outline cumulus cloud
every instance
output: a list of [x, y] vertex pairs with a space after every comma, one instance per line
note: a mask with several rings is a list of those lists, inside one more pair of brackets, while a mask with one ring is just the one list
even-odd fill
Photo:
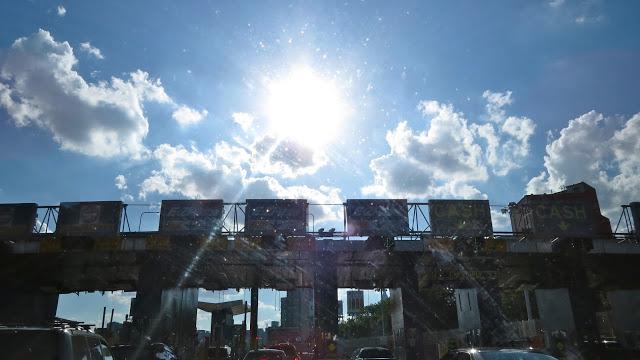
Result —
[[208, 110], [204, 109], [200, 111], [196, 110], [184, 105], [180, 105], [172, 114], [172, 118], [178, 122], [182, 126], [194, 124], [199, 122], [203, 119], [208, 115]]
[[67, 11], [65, 7], [62, 5], [58, 5], [57, 8], [57, 15], [61, 17], [63, 17], [65, 16]]
[[135, 292], [114, 291], [107, 294], [107, 296], [108, 300], [121, 305], [129, 306], [131, 302], [131, 299], [135, 297]]
[[233, 121], [239, 125], [247, 137], [249, 143], [244, 143], [236, 137], [237, 146], [233, 146], [234, 152], [233, 156], [235, 160], [245, 162], [252, 173], [266, 175], [275, 175], [285, 178], [295, 178], [300, 176], [313, 174], [328, 163], [328, 157], [323, 149], [310, 146], [299, 139], [278, 136], [267, 131], [259, 131], [265, 127], [261, 120], [248, 113], [236, 112], [232, 114]]
[[246, 132], [250, 130], [252, 125], [253, 125], [254, 119], [254, 118], [251, 114], [247, 113], [239, 112], [233, 112], [232, 117], [233, 121], [240, 126], [243, 131]]
[[373, 184], [362, 188], [362, 192], [367, 195], [415, 198], [452, 197], [470, 198], [487, 197], [476, 188], [474, 184], [488, 181], [490, 166], [496, 175], [505, 175], [520, 165], [520, 161], [529, 154], [529, 140], [535, 129], [533, 121], [525, 117], [508, 116], [504, 108], [512, 102], [511, 92], [496, 92], [486, 91], [483, 95], [487, 102], [487, 122], [482, 124], [470, 123], [463, 113], [456, 111], [452, 104], [445, 104], [435, 101], [422, 101], [418, 106], [425, 118], [429, 119], [426, 129], [419, 131], [412, 130], [405, 121], [399, 123], [396, 128], [387, 132], [386, 139], [391, 152], [372, 160], [369, 165], [374, 175]]
[[98, 59], [104, 59], [104, 57], [101, 52], [101, 50], [93, 46], [92, 46], [90, 42], [82, 42], [84, 43], [80, 43], [80, 50]]
[[58, 42], [44, 29], [30, 36], [17, 39], [13, 44], [0, 64], [0, 106], [4, 107], [17, 127], [34, 125], [51, 132], [55, 141], [64, 149], [94, 156], [105, 157], [124, 155], [139, 157], [147, 151], [142, 142], [148, 132], [149, 124], [144, 112], [144, 102], [172, 104], [160, 81], [151, 79], [148, 73], [140, 70], [131, 73], [124, 79], [113, 77], [109, 82], [89, 83], [74, 70], [77, 60], [68, 42]]
[[640, 199], [640, 112], [627, 119], [620, 117], [607, 117], [595, 111], [591, 111], [569, 121], [567, 126], [560, 131], [559, 136], [547, 144], [544, 159], [544, 169], [539, 175], [532, 178], [527, 185], [526, 193], [543, 193], [561, 190], [562, 186], [584, 181], [595, 187], [598, 192], [601, 206], [609, 217], [616, 216], [619, 212], [619, 206]]
[[565, 0], [549, 0], [548, 3], [549, 6], [553, 8], [557, 8], [562, 6], [565, 2]]
[[535, 126], [534, 121], [526, 117], [508, 116], [504, 108], [512, 103], [512, 91], [502, 92], [493, 92], [488, 90], [482, 93], [487, 102], [486, 108], [488, 117], [491, 122], [480, 125], [473, 123], [472, 128], [478, 137], [482, 138], [486, 143], [485, 155], [487, 162], [492, 168], [493, 173], [500, 176], [504, 176], [513, 170], [522, 167], [522, 163], [528, 155], [530, 150], [529, 141], [535, 130]]
[[124, 175], [120, 174], [121, 175], [117, 175], [114, 180], [115, 187], [121, 190], [126, 190], [127, 188], [127, 183], [126, 179]]
[[327, 163], [327, 157], [323, 152], [315, 150], [295, 141], [285, 139], [280, 140], [272, 136], [267, 135], [254, 142], [250, 147], [251, 155], [249, 163], [253, 172], [265, 174], [276, 174], [286, 178], [291, 178], [306, 174], [312, 174]]
[[[341, 202], [339, 189], [323, 186], [316, 189], [304, 185], [294, 186], [284, 186], [277, 179], [267, 176], [259, 177], [253, 176], [242, 165], [247, 154], [244, 150], [221, 141], [208, 151], [201, 151], [195, 148], [188, 149], [182, 146], [174, 146], [166, 144], [161, 145], [154, 150], [153, 157], [159, 164], [159, 168], [151, 173], [142, 183], [140, 187], [140, 197], [145, 198], [152, 193], [164, 195], [176, 194], [190, 198], [221, 198], [227, 201], [232, 202], [247, 198], [303, 198], [315, 203], [332, 203]], [[329, 207], [321, 207], [319, 218], [329, 220], [337, 219], [338, 215]]]

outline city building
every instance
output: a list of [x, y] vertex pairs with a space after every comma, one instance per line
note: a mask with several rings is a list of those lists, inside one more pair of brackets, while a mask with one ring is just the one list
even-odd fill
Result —
[[287, 291], [287, 296], [281, 299], [281, 327], [304, 328], [312, 328], [314, 323], [313, 300], [313, 289], [300, 288], [295, 290]]
[[362, 311], [364, 307], [364, 292], [361, 290], [352, 290], [347, 292], [347, 314], [350, 316], [354, 316]]

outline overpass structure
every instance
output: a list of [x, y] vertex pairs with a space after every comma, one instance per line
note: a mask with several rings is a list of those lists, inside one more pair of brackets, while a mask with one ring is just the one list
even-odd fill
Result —
[[[602, 315], [607, 315], [611, 330], [628, 346], [640, 346], [640, 315], [628, 311], [640, 305], [640, 283], [636, 268], [640, 255], [637, 233], [640, 208], [636, 202], [626, 206], [615, 230], [602, 218], [594, 189], [581, 182], [557, 194], [528, 196], [504, 209], [510, 216], [514, 232], [493, 232], [489, 203], [485, 200], [432, 200], [426, 203], [412, 203], [399, 199], [356, 199], [338, 205], [344, 214], [342, 230], [309, 229], [310, 206], [305, 199], [249, 199], [243, 203], [226, 204], [221, 200], [163, 200], [158, 231], [130, 231], [128, 206], [118, 201], [73, 203], [42, 207], [35, 204], [0, 204], [0, 293], [0, 323], [43, 322], [54, 318], [59, 293], [121, 290], [138, 292], [131, 310], [139, 334], [174, 343], [185, 356], [193, 352], [198, 289], [252, 288], [252, 336], [257, 330], [257, 288], [287, 289], [314, 288], [316, 343], [327, 343], [337, 332], [338, 288], [391, 289], [393, 338], [396, 354], [400, 359], [435, 358], [452, 338], [460, 342], [489, 345], [539, 337], [549, 345], [556, 341], [554, 333], [561, 332], [568, 342], [603, 336]], [[519, 322], [526, 330], [513, 328]], [[626, 232], [618, 232], [621, 221]]]

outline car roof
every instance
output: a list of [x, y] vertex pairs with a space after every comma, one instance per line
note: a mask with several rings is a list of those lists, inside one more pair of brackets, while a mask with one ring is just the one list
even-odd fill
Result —
[[275, 349], [268, 349], [264, 348], [266, 349], [251, 350], [250, 352], [258, 352], [281, 353], [281, 352], [284, 353], [284, 351], [283, 350]]
[[0, 331], [54, 331], [59, 331], [64, 330], [61, 328], [50, 327], [42, 326], [8, 326], [0, 325]]
[[515, 352], [539, 352], [539, 350], [527, 348], [517, 348], [495, 347], [481, 347], [479, 348], [464, 348], [456, 349], [455, 351], [465, 352], [474, 351], [480, 352], [487, 351], [494, 351]]

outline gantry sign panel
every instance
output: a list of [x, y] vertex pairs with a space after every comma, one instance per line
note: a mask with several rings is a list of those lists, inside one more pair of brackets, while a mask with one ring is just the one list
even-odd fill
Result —
[[122, 201], [97, 201], [95, 202], [64, 202], [60, 204], [59, 216], [56, 230], [56, 234], [62, 236], [111, 236], [119, 234], [123, 205]]
[[397, 236], [407, 234], [409, 230], [408, 219], [408, 208], [406, 199], [348, 199], [346, 203], [347, 229], [348, 234], [354, 236]]
[[633, 202], [629, 204], [631, 211], [632, 219], [636, 236], [640, 236], [640, 202]]
[[221, 233], [224, 210], [223, 200], [216, 199], [214, 200], [163, 200], [161, 206], [159, 229], [160, 232], [173, 235], [218, 235]]
[[517, 207], [512, 208], [511, 214], [514, 231], [528, 232], [536, 235], [555, 236], [561, 235], [568, 237], [591, 237], [601, 233], [600, 227], [596, 225], [595, 212], [587, 201], [564, 200], [556, 199], [551, 200], [541, 199], [529, 199], [526, 203], [518, 204]]
[[454, 236], [477, 237], [491, 236], [493, 232], [489, 203], [489, 200], [430, 200], [428, 202], [431, 231], [434, 236]]
[[19, 204], [0, 204], [0, 239], [15, 238], [24, 238], [30, 236], [35, 225], [37, 214], [37, 203], [21, 203]]
[[308, 204], [306, 199], [247, 199], [245, 210], [245, 234], [249, 236], [305, 236], [307, 230]]

